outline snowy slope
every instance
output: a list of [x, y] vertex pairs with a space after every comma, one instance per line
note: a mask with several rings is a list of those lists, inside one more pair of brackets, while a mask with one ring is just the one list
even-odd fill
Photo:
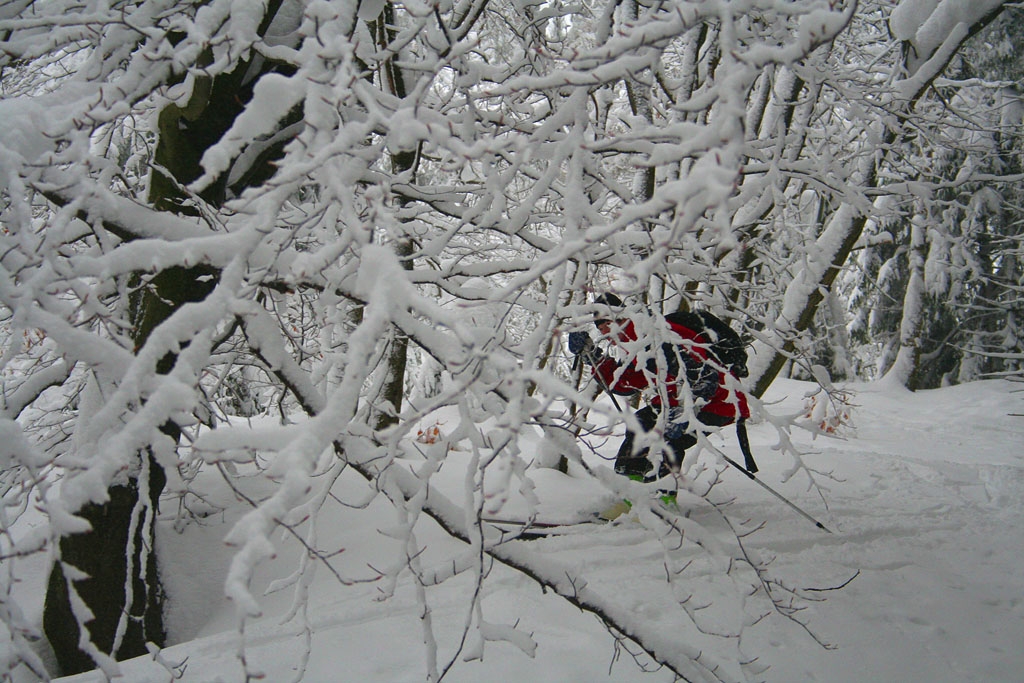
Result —
[[[1024, 675], [1024, 422], [1024, 396], [1008, 381], [990, 381], [914, 394], [873, 384], [854, 386], [852, 426], [841, 440], [793, 432], [805, 464], [818, 473], [819, 493], [801, 472], [784, 481], [792, 459], [774, 454], [775, 430], [768, 424], [751, 425], [750, 437], [764, 480], [832, 528], [833, 535], [822, 532], [735, 471], [724, 471], [711, 499], [735, 501], [721, 513], [705, 503], [690, 503], [690, 533], [726, 547], [726, 553], [693, 556], [674, 592], [663, 578], [680, 560], [678, 553], [635, 522], [577, 528], [565, 536], [528, 542], [531, 549], [587, 577], [588, 588], [605, 592], [636, 624], [660, 630], [666, 647], [702, 649], [715, 660], [753, 663], [723, 667], [722, 678], [774, 681], [950, 681], [1020, 681]], [[294, 540], [283, 534], [279, 557], [262, 568], [257, 582], [278, 589], [263, 598], [264, 617], [246, 622], [244, 653], [249, 666], [270, 681], [421, 681], [427, 679], [422, 606], [407, 575], [384, 600], [376, 563], [394, 562], [396, 542], [385, 534], [395, 520], [384, 500], [365, 501], [360, 482], [343, 478], [317, 533], [318, 547], [338, 551], [311, 579], [309, 608], [289, 616], [295, 589], [278, 583], [295, 572]], [[486, 643], [482, 661], [457, 661], [444, 679], [450, 681], [671, 681], [670, 671], [642, 672], [651, 661], [631, 656], [628, 642], [619, 647], [600, 623], [511, 569], [495, 567], [483, 587], [485, 619], [531, 632], [538, 646], [531, 658], [508, 643]], [[234, 607], [219, 596], [231, 551], [220, 542], [242, 507], [215, 508], [235, 496], [212, 478], [207, 481], [209, 516], [177, 532], [168, 524], [160, 531], [165, 574], [172, 607], [169, 622], [176, 644], [162, 651], [164, 661], [184, 664], [182, 681], [242, 681]], [[696, 633], [681, 604], [688, 604], [706, 631], [738, 629], [740, 616], [766, 610], [767, 601], [744, 597], [714, 559], [728, 554], [729, 523], [741, 529], [763, 528], [745, 538], [744, 551], [770, 561], [770, 576], [792, 587], [828, 589], [849, 582], [842, 590], [805, 593], [798, 616], [812, 631], [776, 614], [744, 629], [742, 640]], [[471, 577], [459, 577], [427, 591], [426, 602], [441, 661], [452, 655], [468, 619], [467, 596], [476, 588]], [[550, 471], [533, 471], [544, 517], [561, 520], [608, 501], [594, 481]], [[779, 380], [767, 399], [774, 414], [799, 411], [809, 384]], [[422, 564], [456, 553], [459, 544], [426, 525], [416, 533], [427, 546]], [[168, 670], [148, 659], [123, 664], [125, 681], [168, 681]], [[456, 495], [461, 485], [457, 452], [441, 473]], [[699, 482], [721, 469], [709, 454], [691, 474]], [[254, 476], [243, 493], [256, 498], [267, 489], [266, 481]], [[729, 431], [714, 440], [729, 455], [740, 457]], [[511, 499], [495, 515], [515, 515], [524, 503]], [[101, 680], [96, 673], [67, 678], [78, 683]], [[617, 438], [602, 445], [602, 453], [614, 452]]]

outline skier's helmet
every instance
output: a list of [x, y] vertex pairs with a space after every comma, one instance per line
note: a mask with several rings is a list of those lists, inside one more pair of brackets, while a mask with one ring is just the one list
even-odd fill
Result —
[[624, 305], [621, 299], [613, 293], [605, 293], [595, 297], [594, 302], [599, 308], [599, 312], [595, 316], [594, 324], [599, 327], [606, 323], [624, 318]]

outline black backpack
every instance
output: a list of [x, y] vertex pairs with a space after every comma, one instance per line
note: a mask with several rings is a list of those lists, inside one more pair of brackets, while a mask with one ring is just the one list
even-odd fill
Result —
[[[748, 373], [746, 348], [742, 338], [726, 322], [706, 311], [701, 310], [693, 312], [676, 312], [666, 316], [667, 321], [687, 328], [706, 337], [710, 342], [708, 352], [720, 364], [738, 378], [746, 377]], [[740, 447], [745, 459], [745, 473], [751, 478], [759, 470], [751, 452], [745, 426], [745, 420], [739, 418], [736, 422], [737, 435]]]
[[687, 328], [699, 334], [703, 334], [710, 342], [708, 350], [713, 358], [736, 377], [740, 378], [748, 376], [746, 348], [742, 338], [725, 322], [708, 311], [695, 311], [675, 312], [666, 316], [667, 321]]

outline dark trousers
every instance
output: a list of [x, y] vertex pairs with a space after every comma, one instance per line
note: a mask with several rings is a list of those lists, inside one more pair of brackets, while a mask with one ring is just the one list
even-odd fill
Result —
[[[666, 438], [670, 452], [665, 454], [657, 477], [653, 476], [653, 466], [648, 459], [649, 448], [643, 448], [634, 453], [635, 434], [628, 430], [617, 454], [614, 467], [616, 472], [628, 476], [639, 476], [649, 480], [665, 476], [681, 465], [685, 451], [697, 443], [697, 438], [688, 427], [688, 423], [683, 423], [673, 430], [679, 436]], [[652, 431], [657, 422], [659, 411], [651, 406], [647, 406], [634, 413], [644, 432]], [[702, 424], [708, 426], [724, 426], [734, 422], [733, 418], [700, 411], [696, 416]]]

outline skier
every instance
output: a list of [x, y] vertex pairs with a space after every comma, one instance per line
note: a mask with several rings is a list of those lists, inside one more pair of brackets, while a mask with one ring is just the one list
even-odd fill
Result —
[[[661, 346], [661, 358], [649, 346], [641, 350], [631, 344], [639, 339], [634, 323], [625, 313], [623, 302], [613, 294], [602, 294], [593, 302], [608, 310], [608, 316], [597, 317], [594, 322], [603, 337], [632, 353], [633, 360], [624, 364], [604, 355], [595, 345], [588, 332], [578, 331], [569, 334], [569, 351], [593, 366], [592, 371], [606, 389], [616, 394], [631, 395], [649, 389], [655, 389], [649, 404], [637, 411], [634, 416], [645, 433], [654, 430], [667, 398], [668, 408], [664, 437], [671, 451], [655, 473], [647, 447], [635, 449], [635, 433], [628, 429], [616, 457], [614, 471], [638, 480], [652, 481], [679, 469], [685, 450], [698, 442], [684, 414], [683, 405], [687, 389], [692, 393], [697, 420], [705, 426], [720, 427], [744, 420], [750, 415], [745, 394], [735, 389], [736, 383], [727, 381], [727, 373], [736, 377], [745, 374], [743, 364], [728, 366], [715, 351], [720, 336], [707, 324], [709, 314], [671, 314], [664, 319], [678, 339]], [[647, 359], [641, 368], [638, 359]]]

